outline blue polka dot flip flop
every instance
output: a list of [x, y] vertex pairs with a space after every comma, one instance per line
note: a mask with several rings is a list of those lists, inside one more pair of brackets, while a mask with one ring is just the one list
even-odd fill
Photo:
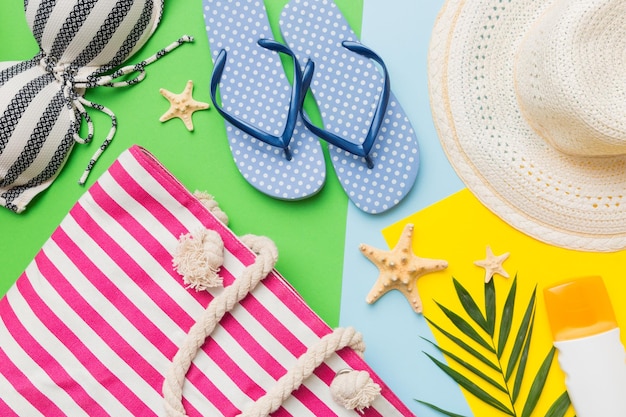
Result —
[[[221, 105], [216, 102], [216, 109], [225, 117], [228, 139], [233, 158], [240, 172], [249, 183], [258, 190], [272, 197], [287, 200], [296, 200], [309, 197], [317, 193], [324, 185], [326, 172], [323, 152], [318, 138], [305, 128], [298, 114], [300, 95], [296, 88], [292, 88], [284, 73], [279, 54], [291, 52], [271, 40], [272, 36], [263, 0], [243, 0], [235, 2], [228, 0], [203, 0], [206, 29], [215, 65], [211, 89], [215, 98], [218, 85]], [[300, 78], [299, 67], [294, 71]]]
[[[324, 124], [324, 130], [308, 126], [329, 143], [328, 147], [335, 171], [350, 200], [362, 211], [373, 214], [383, 212], [397, 205], [413, 187], [419, 167], [419, 149], [416, 135], [406, 115], [397, 100], [389, 90], [389, 82], [384, 66], [375, 53], [358, 43], [358, 39], [333, 1], [329, 0], [291, 0], [281, 13], [280, 23], [281, 33], [306, 70], [303, 79], [312, 76], [310, 87], [319, 107]], [[377, 60], [383, 71], [378, 71], [375, 64]]]

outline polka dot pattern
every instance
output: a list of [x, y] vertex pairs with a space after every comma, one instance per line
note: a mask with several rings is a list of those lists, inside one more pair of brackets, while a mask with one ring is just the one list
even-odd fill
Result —
[[[204, 17], [212, 55], [214, 60], [223, 48], [227, 51], [227, 62], [220, 82], [220, 97], [223, 108], [230, 114], [275, 136], [281, 135], [285, 126], [291, 92], [291, 86], [286, 77], [278, 54], [267, 50], [258, 45], [257, 41], [262, 38], [273, 39], [264, 5], [263, 0], [204, 0]], [[283, 150], [248, 135], [226, 122], [228, 139], [233, 158], [240, 172], [253, 187], [272, 197], [288, 200], [302, 199], [317, 193], [325, 182], [325, 165], [323, 153], [318, 139], [298, 120], [289, 146], [293, 156], [290, 161], [286, 160]]]
[[[315, 72], [311, 86], [327, 130], [356, 143], [363, 143], [385, 81], [373, 62], [344, 48], [340, 43], [345, 40], [359, 41], [332, 0], [291, 0], [281, 14], [280, 26], [283, 37], [303, 65], [309, 59], [315, 61]], [[346, 193], [358, 208], [369, 213], [381, 213], [398, 204], [413, 187], [419, 167], [419, 149], [416, 135], [406, 115], [395, 97], [391, 93], [385, 118], [370, 154], [375, 166], [369, 170], [364, 159], [329, 144], [329, 150], [335, 171]]]

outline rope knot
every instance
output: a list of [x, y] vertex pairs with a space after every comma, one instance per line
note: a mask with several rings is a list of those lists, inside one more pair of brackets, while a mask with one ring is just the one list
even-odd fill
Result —
[[223, 285], [222, 278], [217, 274], [224, 261], [224, 245], [219, 233], [213, 230], [206, 229], [202, 229], [192, 234], [189, 233], [181, 236], [172, 261], [174, 269], [183, 277], [183, 282], [190, 288], [200, 291]]
[[381, 391], [381, 387], [373, 381], [367, 371], [358, 371], [350, 369], [345, 369], [338, 372], [330, 385], [331, 395], [335, 401], [347, 409], [362, 412], [364, 408], [371, 406], [373, 402], [379, 395]]
[[[75, 86], [76, 82], [76, 77], [78, 73], [78, 68], [74, 65], [67, 63], [63, 63], [59, 64], [58, 58], [52, 55], [46, 55], [45, 53], [41, 53], [40, 65], [47, 73], [52, 75], [59, 82], [66, 93], [66, 99], [74, 99], [84, 91], [84, 89], [77, 91]], [[72, 92], [67, 93], [66, 90], [69, 88]]]
[[57, 68], [58, 60], [55, 56], [49, 55], [42, 53], [41, 55], [40, 64], [44, 69], [47, 72], [54, 75], [58, 79], [61, 77], [57, 74], [64, 72], [59, 70], [59, 68]]
[[[75, 65], [68, 63], [59, 63], [57, 56], [42, 54], [40, 64], [46, 72], [52, 75], [59, 84], [64, 98], [65, 105], [69, 111], [69, 115], [71, 127], [71, 133], [75, 142], [82, 144], [88, 143], [92, 141], [94, 134], [93, 123], [85, 108], [85, 105], [100, 110], [95, 104], [84, 99], [85, 87], [83, 82], [78, 78], [78, 69]], [[83, 120], [88, 124], [88, 132], [86, 137], [81, 137], [79, 133], [80, 127]]]
[[79, 92], [76, 88], [76, 78], [78, 71], [76, 67], [68, 63], [59, 64], [58, 58], [52, 55], [47, 55], [43, 52], [41, 55], [40, 64], [48, 74], [51, 74], [60, 85], [65, 97], [66, 105], [73, 110], [77, 110], [78, 103], [75, 103], [85, 90], [83, 88]]

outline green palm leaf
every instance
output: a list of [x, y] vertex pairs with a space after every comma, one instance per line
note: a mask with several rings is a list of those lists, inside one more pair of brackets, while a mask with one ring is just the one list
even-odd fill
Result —
[[528, 398], [522, 412], [522, 417], [529, 417], [534, 409], [538, 401], [546, 381], [547, 377], [556, 349], [553, 347], [544, 360], [531, 386]]
[[514, 416], [515, 414], [501, 402], [487, 392], [469, 379], [427, 353], [425, 353], [435, 364], [456, 382], [462, 387], [475, 396], [493, 407], [509, 415]]
[[516, 402], [519, 394], [527, 362], [529, 351], [531, 338], [534, 325], [534, 314], [533, 317], [533, 322], [531, 322], [530, 328], [522, 352], [517, 373], [516, 375], [512, 392], [512, 398], [513, 402]]
[[428, 407], [445, 415], [451, 417], [464, 417], [464, 416], [447, 411], [436, 406], [430, 403], [419, 400], [415, 400], [418, 402]]
[[546, 417], [564, 417], [571, 403], [570, 399], [568, 395], [567, 390], [555, 401], [546, 414]]
[[488, 334], [491, 336], [489, 329], [489, 324], [476, 303], [468, 292], [457, 280], [453, 278], [453, 282], [458, 297], [464, 309], [470, 317], [477, 324]]
[[518, 361], [524, 342], [527, 338], [528, 331], [532, 319], [534, 322], [534, 317], [536, 293], [536, 287], [535, 287], [520, 326], [516, 335], [514, 343], [508, 364], [505, 378], [507, 382], [510, 378], [513, 370]]
[[474, 374], [499, 390], [504, 393], [508, 393], [507, 392], [506, 388], [477, 368], [453, 353], [438, 346], [434, 343], [427, 339], [423, 338], [423, 339], [431, 344], [441, 352], [445, 355], [449, 357]]
[[482, 354], [459, 338], [453, 335], [449, 332], [445, 330], [427, 318], [426, 319], [430, 325], [431, 325], [456, 344], [470, 354], [494, 370], [500, 372], [500, 368], [492, 362]]
[[488, 328], [487, 332], [493, 339], [495, 329], [496, 305], [496, 299], [495, 288], [493, 278], [485, 286], [485, 308], [487, 328]]
[[[485, 302], [484, 316], [478, 305], [467, 290], [453, 277], [453, 283], [461, 305], [471, 320], [467, 320], [443, 305], [436, 303], [459, 332], [464, 334], [488, 351], [485, 355], [472, 347], [466, 342], [427, 318], [428, 323], [439, 331], [463, 350], [480, 362], [479, 366], [472, 365], [454, 352], [443, 349], [429, 340], [425, 339], [446, 356], [460, 365], [462, 373], [424, 352], [441, 370], [467, 391], [489, 405], [511, 416], [518, 416], [516, 409], [529, 358], [536, 308], [536, 286], [530, 297], [524, 314], [517, 328], [513, 329], [513, 313], [515, 308], [517, 293], [517, 276], [515, 276], [504, 303], [499, 321], [499, 330], [497, 328], [496, 295], [494, 279], [485, 284], [484, 294]], [[521, 417], [530, 417], [537, 405], [546, 382], [556, 349], [552, 348], [536, 373], [527, 397], [524, 401]], [[548, 411], [545, 417], [563, 417], [570, 406], [569, 396], [565, 393], [556, 399]], [[499, 373], [504, 385], [481, 370], [483, 365]], [[492, 395], [489, 391], [509, 394], [510, 405], [505, 404]], [[448, 416], [460, 417], [455, 414], [428, 403], [419, 401], [427, 406]], [[490, 336], [489, 340], [484, 339], [479, 333], [481, 329]], [[503, 359], [504, 350], [511, 352], [507, 360]], [[508, 384], [514, 372], [515, 376], [512, 387]], [[497, 347], [495, 342], [497, 330]], [[489, 359], [492, 354], [495, 360]], [[516, 335], [513, 340], [511, 334]]]
[[501, 358], [511, 329], [513, 316], [513, 311], [515, 303], [516, 290], [517, 286], [517, 275], [514, 279], [508, 294], [503, 310], [498, 343], [497, 354], [499, 360]]
[[478, 333], [467, 321], [457, 314], [453, 312], [444, 306], [437, 302], [436, 303], [439, 307], [444, 313], [461, 332], [489, 351], [495, 353], [494, 348], [478, 334]]

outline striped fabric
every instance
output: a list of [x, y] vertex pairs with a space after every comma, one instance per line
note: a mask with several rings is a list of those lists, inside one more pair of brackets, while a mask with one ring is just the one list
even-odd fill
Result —
[[[181, 235], [203, 228], [217, 230], [225, 244], [225, 261], [220, 273], [226, 285], [230, 285], [255, 256], [227, 227], [220, 222], [146, 151], [136, 146], [125, 152], [76, 204], [19, 279], [0, 302], [0, 416], [116, 415], [152, 416], [164, 414], [161, 386], [170, 363], [190, 328], [220, 289], [204, 292], [187, 290], [172, 266], [172, 256]], [[331, 331], [279, 274], [274, 271], [223, 319], [194, 361], [185, 381], [183, 403], [189, 416], [236, 416], [266, 392], [314, 342]], [[409, 416], [413, 415], [353, 350], [343, 349], [328, 360], [287, 401], [273, 416], [357, 416], [332, 401], [328, 388], [336, 372], [344, 368], [365, 369], [382, 388], [382, 394], [363, 415], [370, 416]]]
[[28, 24], [40, 48], [40, 52], [33, 59], [22, 62], [0, 62], [0, 204], [16, 212], [22, 212], [34, 196], [44, 190], [53, 182], [64, 163], [76, 139], [80, 125], [75, 119], [85, 110], [73, 101], [84, 93], [84, 88], [75, 88], [76, 84], [87, 85], [107, 71], [118, 66], [144, 45], [159, 23], [164, 0], [25, 0], [25, 11]]

